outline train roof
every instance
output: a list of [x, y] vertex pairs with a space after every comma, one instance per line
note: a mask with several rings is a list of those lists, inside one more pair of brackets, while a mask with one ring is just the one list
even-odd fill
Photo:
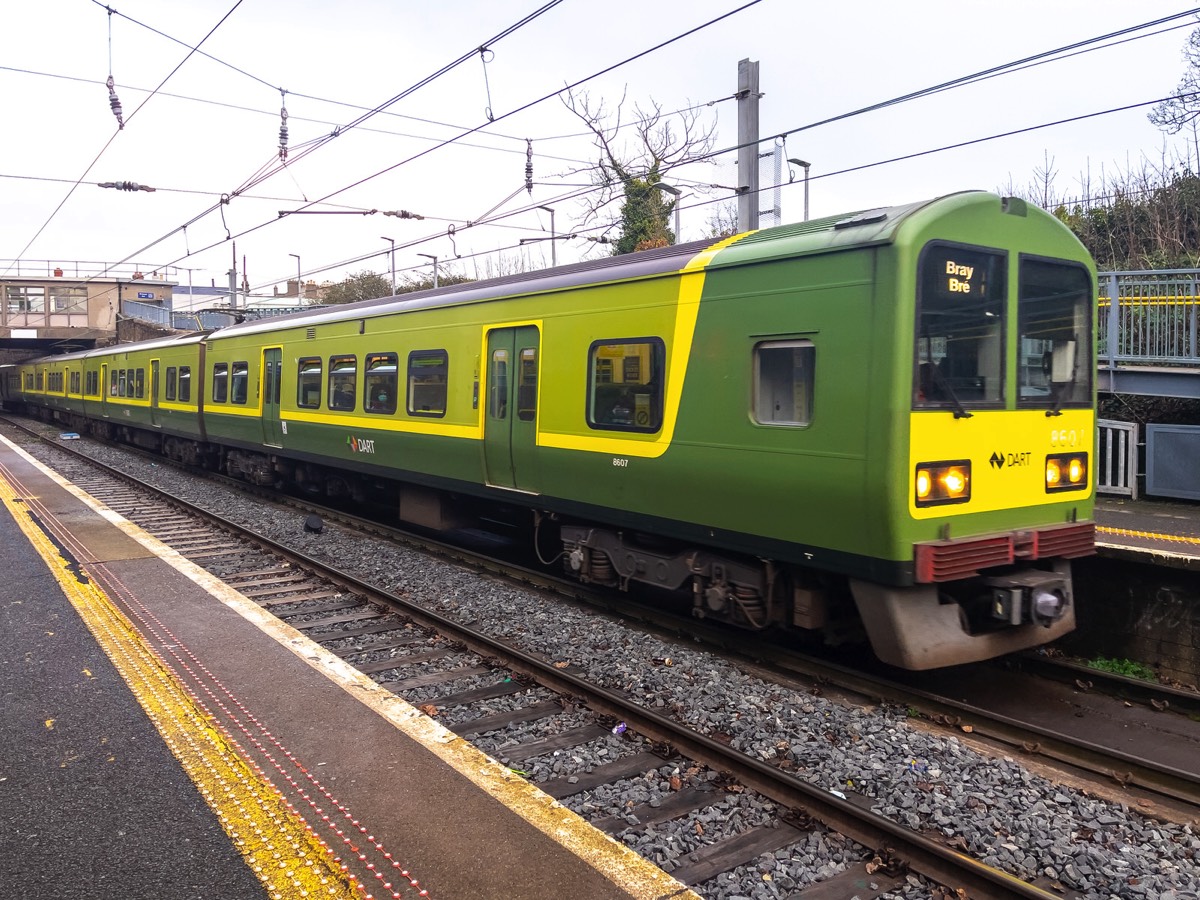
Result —
[[[289, 327], [309, 327], [327, 323], [433, 307], [479, 302], [506, 296], [557, 291], [571, 288], [676, 273], [698, 254], [718, 248], [721, 242], [702, 240], [657, 249], [581, 262], [554, 268], [339, 305], [227, 326], [213, 333], [214, 340]], [[915, 203], [856, 211], [735, 236], [730, 245], [746, 252], [719, 254], [708, 264], [711, 269], [770, 258], [826, 252], [892, 241], [901, 224], [919, 210], [960, 194]], [[965, 192], [983, 197], [994, 196], [979, 192]]]

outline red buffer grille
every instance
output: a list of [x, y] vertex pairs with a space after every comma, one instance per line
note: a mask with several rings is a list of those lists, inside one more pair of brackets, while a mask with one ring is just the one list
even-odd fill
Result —
[[972, 577], [983, 569], [1012, 563], [1017, 559], [1076, 558], [1094, 553], [1095, 526], [1092, 521], [979, 538], [933, 542], [915, 545], [915, 575], [917, 583], [934, 583]]
[[1034, 558], [1056, 557], [1071, 558], [1095, 554], [1095, 526], [1094, 522], [1072, 524], [1035, 531]]
[[1014, 552], [1012, 536], [1004, 535], [990, 538], [958, 541], [947, 541], [916, 545], [916, 580], [923, 583], [948, 581], [969, 577], [978, 573], [980, 569], [1013, 563]]

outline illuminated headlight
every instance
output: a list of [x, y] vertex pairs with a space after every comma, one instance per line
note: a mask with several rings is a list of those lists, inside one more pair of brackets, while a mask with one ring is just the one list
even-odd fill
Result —
[[970, 499], [970, 462], [966, 460], [921, 463], [916, 466], [914, 486], [916, 506], [920, 507], [965, 502]]
[[1045, 489], [1047, 493], [1086, 489], [1090, 484], [1088, 471], [1087, 454], [1081, 453], [1059, 454], [1047, 456], [1045, 470]]

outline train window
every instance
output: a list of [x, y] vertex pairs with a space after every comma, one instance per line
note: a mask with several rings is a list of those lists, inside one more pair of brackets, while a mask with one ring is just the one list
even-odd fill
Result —
[[493, 350], [488, 381], [490, 388], [488, 408], [490, 417], [497, 419], [504, 419], [507, 415], [509, 353], [508, 349], [498, 348]]
[[72, 371], [70, 374], [70, 393], [75, 394], [80, 394], [81, 380], [81, 373], [77, 371]]
[[366, 355], [365, 361], [364, 409], [368, 412], [382, 414], [394, 414], [397, 408], [398, 358], [395, 353], [376, 353]]
[[448, 395], [448, 353], [443, 350], [412, 351], [408, 358], [407, 412], [411, 415], [440, 417], [445, 415]]
[[355, 356], [330, 357], [329, 393], [328, 406], [331, 410], [351, 411], [355, 409], [356, 401], [356, 371], [357, 361]]
[[665, 346], [660, 338], [645, 338], [613, 342], [593, 342], [589, 352], [588, 422], [591, 427], [610, 430], [652, 433], [661, 428], [665, 366]]
[[190, 396], [191, 392], [190, 388], [191, 366], [181, 366], [179, 370], [178, 393], [178, 398], [179, 402], [190, 402]]
[[754, 349], [754, 420], [760, 424], [786, 426], [803, 426], [811, 423], [813, 409], [815, 362], [815, 347], [809, 339], [760, 342]]
[[127, 370], [123, 369], [118, 370], [118, 396], [123, 398], [128, 396], [128, 383]]
[[537, 348], [522, 348], [519, 357], [519, 367], [516, 402], [518, 418], [523, 421], [533, 421], [536, 413], [537, 381], [538, 377]]
[[915, 358], [913, 368], [913, 407], [919, 409], [951, 409], [962, 412], [965, 406], [998, 405], [1004, 400], [1004, 363], [1007, 259], [1005, 253], [958, 245], [931, 243], [922, 252], [919, 268], [918, 299]]
[[137, 368], [134, 372], [134, 396], [139, 399], [145, 398], [145, 368]]
[[100, 393], [98, 372], [94, 371], [88, 371], [86, 375], [85, 393], [89, 396], [95, 396]]
[[248, 387], [248, 363], [244, 361], [234, 361], [232, 365], [232, 373], [230, 389], [230, 399], [232, 403], [243, 404], [247, 403]]
[[36, 375], [36, 389], [43, 392], [45, 383], [45, 374], [44, 370], [37, 370]]
[[1077, 264], [1022, 257], [1019, 261], [1018, 320], [1020, 339], [1018, 350], [1018, 402], [1021, 407], [1088, 405], [1091, 399], [1093, 363], [1091, 357], [1091, 318], [1095, 295], [1088, 272]]
[[316, 409], [320, 407], [320, 402], [322, 378], [322, 359], [315, 357], [305, 357], [298, 360], [297, 399], [297, 406], [304, 408]]
[[227, 402], [228, 394], [228, 363], [216, 363], [213, 367], [213, 375], [212, 398], [213, 402]]
[[118, 396], [119, 374], [119, 370], [113, 369], [111, 372], [109, 391], [110, 395], [114, 397]]
[[170, 366], [166, 368], [164, 387], [164, 396], [165, 400], [170, 401], [176, 400], [176, 393], [177, 371], [176, 367]]

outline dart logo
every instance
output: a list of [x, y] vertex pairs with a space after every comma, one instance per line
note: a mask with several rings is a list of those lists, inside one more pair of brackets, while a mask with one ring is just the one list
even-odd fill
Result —
[[347, 436], [347, 443], [353, 453], [358, 453], [373, 454], [375, 451], [375, 441], [372, 439], [364, 439], [351, 436]]
[[1026, 466], [1030, 464], [1031, 453], [1027, 451], [1014, 453], [1002, 453], [995, 450], [989, 458], [989, 463], [994, 469], [1001, 470], [1005, 465], [1012, 466]]

